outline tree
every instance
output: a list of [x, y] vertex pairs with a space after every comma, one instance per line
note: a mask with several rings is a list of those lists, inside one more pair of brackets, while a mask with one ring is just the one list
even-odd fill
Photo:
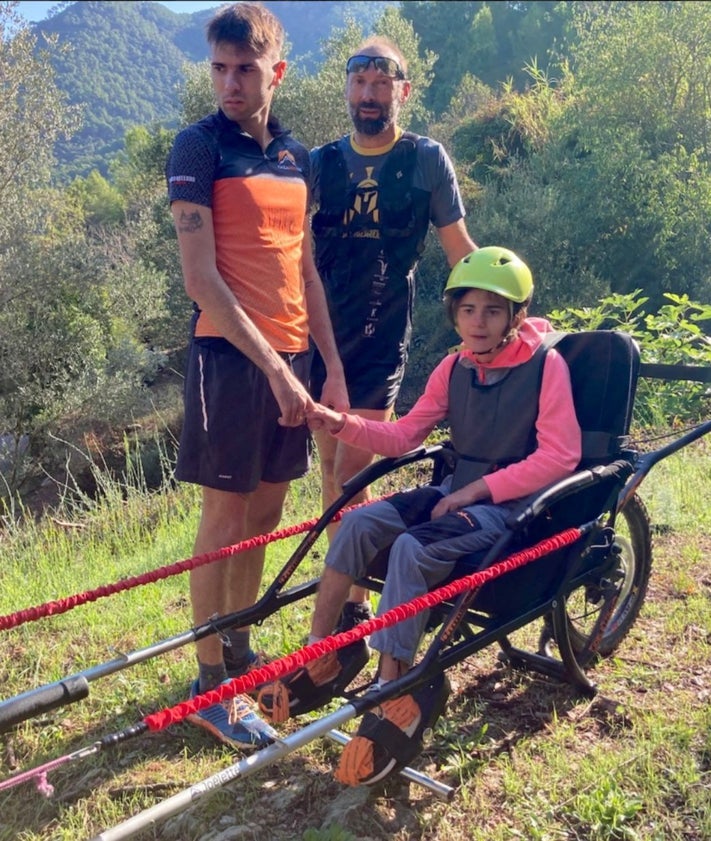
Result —
[[[31, 385], [45, 368], [44, 346], [37, 343], [26, 329], [43, 323], [49, 333], [53, 330], [50, 316], [33, 313], [34, 306], [43, 300], [47, 243], [55, 231], [68, 223], [57, 192], [46, 186], [51, 182], [53, 143], [61, 137], [68, 137], [78, 124], [76, 112], [66, 106], [65, 98], [55, 85], [47, 50], [54, 46], [49, 41], [47, 49], [34, 56], [35, 40], [17, 10], [17, 2], [2, 2], [0, 6], [0, 74], [4, 82], [0, 99], [0, 199], [3, 209], [0, 219], [0, 432], [18, 442], [30, 431], [31, 417], [41, 412], [41, 399]], [[12, 464], [12, 476], [18, 476], [18, 465]]]
[[198, 63], [187, 63], [183, 65], [183, 73], [184, 83], [179, 92], [179, 99], [181, 111], [180, 118], [180, 126], [184, 127], [203, 118], [215, 110], [216, 105], [211, 82], [209, 60]]
[[597, 232], [595, 268], [607, 278], [613, 291], [626, 293], [642, 287], [654, 311], [662, 305], [665, 292], [685, 294], [697, 300], [711, 300], [711, 255], [709, 248], [711, 204], [711, 10], [706, 4], [693, 2], [615, 3], [576, 7], [574, 17], [579, 33], [573, 56], [577, 96], [562, 128], [569, 138], [567, 208], [578, 219], [579, 228]]
[[[149, 320], [142, 319], [139, 335], [149, 344], [156, 347], [173, 350], [184, 345], [186, 341], [186, 313], [190, 305], [185, 293], [176, 236], [168, 200], [165, 177], [165, 164], [174, 139], [174, 133], [158, 126], [135, 128], [126, 133], [124, 150], [110, 163], [110, 173], [127, 209], [126, 223], [123, 232], [123, 250], [132, 256], [136, 269], [141, 277], [154, 277], [155, 282], [151, 287], [151, 297], [158, 292], [162, 299], [161, 307], [154, 309]], [[127, 266], [132, 264], [127, 257]]]
[[44, 458], [49, 434], [60, 418], [82, 416], [90, 405], [92, 419], [109, 418], [120, 402], [124, 418], [131, 416], [124, 405], [127, 394], [135, 406], [142, 384], [154, 375], [162, 354], [148, 346], [153, 322], [164, 317], [165, 275], [157, 266], [141, 261], [129, 230], [111, 233], [116, 227], [115, 211], [124, 199], [98, 174], [62, 192], [51, 186], [54, 141], [69, 136], [79, 125], [77, 111], [68, 105], [55, 84], [48, 52], [58, 48], [52, 40], [38, 53], [30, 30], [16, 14], [16, 3], [0, 3], [0, 76], [4, 81], [0, 97], [0, 198], [4, 210], [0, 218], [0, 433], [5, 441], [30, 442], [24, 450], [25, 464], [13, 460], [4, 474], [2, 491], [13, 493], [34, 476], [33, 465]]
[[544, 314], [553, 307], [586, 303], [590, 305], [610, 289], [603, 279], [597, 276], [586, 259], [586, 250], [579, 241], [588, 235], [579, 225], [577, 217], [563, 214], [566, 186], [563, 162], [566, 152], [565, 141], [558, 138], [554, 131], [571, 107], [575, 94], [572, 75], [564, 73], [559, 80], [553, 80], [535, 66], [528, 66], [529, 84], [524, 92], [517, 91], [510, 82], [497, 92], [476, 89], [474, 115], [460, 121], [452, 133], [451, 148], [462, 172], [468, 211], [472, 220], [472, 232], [477, 242], [502, 244], [519, 253], [534, 270], [535, 292], [532, 313]]
[[484, 186], [470, 204], [470, 212], [478, 221], [474, 230], [479, 240], [503, 242], [522, 254], [536, 270], [536, 306], [545, 311], [558, 306], [591, 305], [602, 295], [644, 290], [650, 312], [660, 309], [668, 292], [701, 301], [711, 299], [711, 254], [708, 249], [711, 190], [707, 128], [710, 123], [708, 92], [711, 88], [711, 13], [700, 3], [615, 3], [574, 5], [572, 17], [578, 35], [571, 45], [571, 68], [562, 63], [556, 78], [530, 65], [530, 84], [521, 92], [509, 83], [453, 132], [453, 150], [469, 176]]
[[421, 41], [421, 47], [436, 54], [437, 60], [434, 66], [435, 82], [429, 89], [425, 104], [440, 118], [447, 109], [465, 74], [475, 77], [492, 90], [510, 81], [515, 90], [522, 91], [528, 83], [527, 65], [535, 64], [548, 74], [554, 73], [567, 49], [567, 24], [570, 13], [569, 4], [546, 0], [520, 1], [498, 0], [491, 2], [452, 0], [416, 0], [402, 4], [404, 18], [411, 22]]
[[77, 202], [86, 220], [87, 224], [95, 226], [100, 224], [115, 225], [119, 223], [124, 219], [125, 213], [124, 202], [118, 190], [112, 185], [96, 170], [92, 170], [86, 178], [78, 177], [72, 182], [67, 191], [67, 195]]

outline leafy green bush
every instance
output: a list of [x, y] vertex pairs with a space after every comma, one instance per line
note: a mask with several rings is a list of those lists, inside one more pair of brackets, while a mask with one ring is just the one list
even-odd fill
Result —
[[[600, 329], [619, 330], [629, 333], [639, 344], [643, 363], [677, 364], [711, 368], [711, 337], [705, 332], [711, 322], [711, 306], [691, 301], [688, 296], [667, 293], [663, 296], [669, 301], [655, 313], [645, 312], [644, 307], [648, 300], [639, 289], [629, 294], [612, 294], [602, 299], [597, 307], [571, 308], [551, 311], [549, 318], [556, 328], [571, 331]], [[708, 385], [700, 382], [674, 380], [668, 381], [640, 378], [635, 403], [634, 422], [645, 428], [695, 422], [708, 416], [711, 393]]]

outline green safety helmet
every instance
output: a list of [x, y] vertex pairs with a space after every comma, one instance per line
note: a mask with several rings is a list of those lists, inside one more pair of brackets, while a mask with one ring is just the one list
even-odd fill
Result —
[[445, 301], [457, 290], [482, 289], [495, 293], [516, 304], [523, 304], [531, 300], [533, 289], [533, 281], [530, 269], [515, 253], [505, 248], [496, 246], [487, 246], [472, 252], [463, 258], [452, 268], [444, 291]]

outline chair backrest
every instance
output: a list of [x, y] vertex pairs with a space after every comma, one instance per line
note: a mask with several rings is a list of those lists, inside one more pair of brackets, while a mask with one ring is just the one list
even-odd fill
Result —
[[557, 332], [547, 334], [545, 341], [548, 346], [553, 347], [563, 356], [569, 367], [577, 418], [582, 430], [582, 454], [580, 468], [607, 463], [618, 457], [629, 445], [629, 431], [640, 366], [639, 349], [633, 338], [624, 332], [608, 330], [594, 330], [571, 333]]

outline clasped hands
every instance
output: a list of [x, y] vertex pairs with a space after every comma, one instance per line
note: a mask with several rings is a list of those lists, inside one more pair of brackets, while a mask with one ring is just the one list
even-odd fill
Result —
[[311, 431], [319, 431], [324, 430], [334, 433], [341, 431], [345, 424], [346, 417], [345, 413], [338, 411], [307, 398], [304, 402], [293, 404], [288, 413], [283, 412], [278, 421], [281, 426], [300, 426], [306, 423]]
[[311, 431], [317, 431], [324, 430], [335, 433], [341, 431], [345, 423], [346, 414], [335, 410], [310, 400], [304, 404], [295, 406], [288, 416], [284, 414], [278, 419], [281, 426], [299, 426], [306, 423]]
[[342, 430], [346, 421], [346, 414], [319, 403], [313, 403], [306, 411], [305, 418], [310, 430], [315, 431], [325, 430], [331, 433], [336, 433]]

